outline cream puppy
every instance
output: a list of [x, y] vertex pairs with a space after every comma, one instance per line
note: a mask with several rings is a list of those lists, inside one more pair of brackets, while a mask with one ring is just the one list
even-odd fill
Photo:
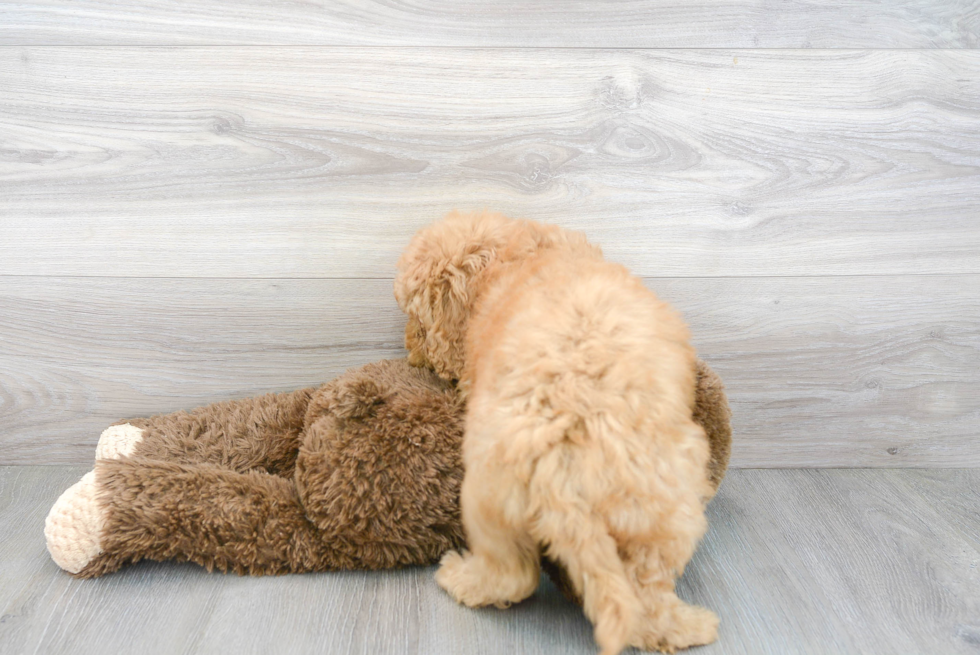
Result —
[[673, 588], [706, 528], [703, 501], [712, 493], [705, 474], [710, 448], [703, 431], [693, 421], [695, 356], [682, 318], [620, 265], [608, 263], [581, 234], [529, 221], [517, 221], [492, 213], [454, 214], [418, 232], [399, 261], [394, 295], [409, 318], [405, 339], [412, 363], [432, 366], [442, 377], [458, 379], [468, 398], [463, 454], [465, 472], [460, 502], [469, 551], [444, 556], [436, 580], [458, 601], [469, 606], [507, 606], [531, 596], [538, 583], [541, 548], [566, 566], [604, 655], [616, 654], [627, 645], [670, 651], [715, 640], [718, 620], [709, 610], [684, 604]]

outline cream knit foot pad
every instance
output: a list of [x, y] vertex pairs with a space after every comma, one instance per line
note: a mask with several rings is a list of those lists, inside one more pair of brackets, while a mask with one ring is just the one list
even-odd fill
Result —
[[45, 535], [48, 549], [54, 561], [63, 569], [71, 573], [77, 573], [102, 552], [99, 539], [104, 523], [104, 518], [96, 502], [96, 484], [94, 471], [90, 471], [78, 482], [65, 491], [54, 504], [45, 521]]
[[143, 430], [127, 423], [127, 424], [111, 426], [104, 431], [100, 437], [96, 450], [96, 459], [117, 459], [123, 456], [131, 456], [142, 439]]

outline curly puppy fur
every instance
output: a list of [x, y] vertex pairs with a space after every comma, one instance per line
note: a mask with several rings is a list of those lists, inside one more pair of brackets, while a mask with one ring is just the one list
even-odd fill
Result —
[[469, 606], [507, 606], [528, 597], [538, 585], [541, 548], [564, 567], [595, 629], [595, 637], [604, 655], [615, 655], [627, 645], [668, 651], [714, 641], [718, 620], [711, 611], [682, 603], [673, 588], [706, 528], [703, 503], [712, 493], [708, 475], [709, 442], [693, 418], [696, 360], [686, 326], [678, 315], [621, 266], [606, 262], [582, 235], [551, 226], [485, 213], [453, 214], [417, 233], [400, 259], [395, 284], [396, 299], [411, 321], [405, 337], [413, 361], [427, 363], [445, 378], [457, 378], [468, 397], [463, 448], [464, 475], [460, 503], [469, 552], [450, 552], [443, 558], [436, 580], [458, 601]]
[[[697, 363], [697, 376], [693, 417], [696, 423], [704, 429], [708, 439], [711, 453], [707, 471], [713, 497], [725, 475], [730, 458], [732, 434], [730, 409], [722, 380], [705, 362], [699, 359]], [[542, 567], [562, 594], [571, 601], [581, 605], [582, 599], [562, 566], [547, 557], [542, 557]]]

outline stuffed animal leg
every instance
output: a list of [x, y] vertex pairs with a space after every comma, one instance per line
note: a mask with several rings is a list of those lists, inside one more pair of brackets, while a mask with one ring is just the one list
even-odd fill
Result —
[[[307, 406], [314, 388], [284, 394], [271, 394], [248, 400], [218, 403], [194, 410], [123, 422], [105, 429], [97, 445], [95, 468], [60, 496], [47, 517], [45, 531], [49, 552], [60, 567], [80, 577], [92, 577], [117, 569], [125, 563], [146, 557], [186, 559], [210, 565], [194, 551], [196, 540], [187, 541], [194, 528], [188, 522], [201, 519], [199, 528], [208, 525], [201, 513], [212, 485], [215, 492], [235, 485], [230, 479], [254, 470], [255, 475], [238, 480], [237, 490], [251, 488], [244, 480], [254, 483], [256, 497], [288, 498], [281, 477], [271, 481], [269, 473], [292, 474]], [[210, 566], [221, 566], [220, 558]]]
[[97, 518], [86, 536], [94, 556], [88, 561], [76, 560], [72, 569], [64, 565], [56, 548], [50, 551], [60, 566], [81, 578], [97, 577], [142, 559], [196, 562], [209, 570], [233, 571], [240, 574], [274, 574], [339, 569], [366, 568], [351, 545], [341, 540], [325, 540], [306, 516], [292, 480], [257, 470], [242, 473], [206, 464], [182, 464], [137, 458], [99, 460], [95, 466], [93, 483]]

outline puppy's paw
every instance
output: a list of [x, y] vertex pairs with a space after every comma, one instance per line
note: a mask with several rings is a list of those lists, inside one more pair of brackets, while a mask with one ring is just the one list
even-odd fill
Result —
[[716, 614], [706, 608], [684, 604], [677, 609], [674, 615], [675, 629], [669, 632], [669, 641], [674, 648], [685, 648], [712, 643], [717, 639], [718, 633], [719, 620]]
[[648, 625], [641, 627], [639, 638], [633, 641], [632, 645], [645, 650], [655, 650], [673, 654], [677, 650], [711, 643], [717, 640], [719, 619], [712, 611], [701, 607], [679, 603], [670, 609], [667, 617], [660, 615], [657, 621], [646, 620]]
[[466, 588], [466, 569], [464, 556], [456, 551], [449, 551], [443, 555], [440, 561], [440, 565], [435, 577], [436, 582], [459, 603], [473, 607], [480, 606], [472, 602], [471, 595]]
[[117, 459], [123, 456], [131, 456], [143, 438], [144, 430], [127, 423], [109, 427], [101, 434], [96, 450], [96, 460]]
[[55, 562], [63, 569], [74, 574], [80, 571], [102, 552], [100, 537], [104, 523], [104, 517], [96, 502], [96, 484], [94, 471], [90, 471], [78, 482], [65, 491], [54, 504], [46, 519], [44, 531], [48, 550]]
[[477, 561], [472, 554], [465, 552], [461, 554], [455, 551], [450, 551], [445, 554], [441, 560], [439, 569], [436, 574], [436, 582], [458, 602], [469, 607], [481, 607], [489, 605], [495, 605], [501, 608], [506, 608], [510, 604], [491, 597], [484, 581], [480, 577], [475, 565]]
[[480, 607], [492, 605], [502, 609], [508, 608], [512, 604], [522, 601], [532, 593], [536, 585], [529, 585], [522, 580], [522, 576], [507, 575], [493, 569], [484, 559], [467, 552], [462, 555], [454, 550], [443, 555], [435, 581], [458, 602], [469, 607]]

